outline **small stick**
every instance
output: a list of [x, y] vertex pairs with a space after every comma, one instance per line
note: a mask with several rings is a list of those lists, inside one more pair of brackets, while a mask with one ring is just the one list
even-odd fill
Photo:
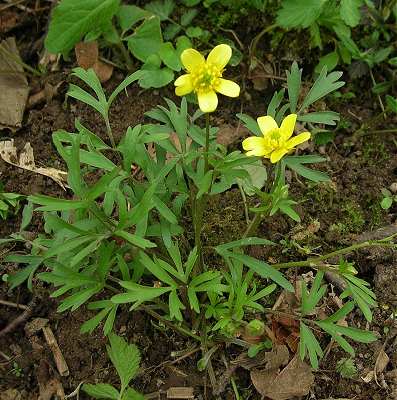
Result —
[[33, 298], [29, 303], [26, 310], [9, 324], [2, 330], [0, 332], [0, 338], [8, 333], [13, 331], [19, 325], [28, 319], [31, 315], [37, 303], [37, 299]]
[[25, 310], [28, 310], [29, 308], [28, 306], [21, 304], [19, 304], [11, 302], [4, 300], [0, 300], [0, 304], [3, 305], [11, 307], [18, 308]]
[[50, 327], [46, 326], [44, 328], [43, 326], [43, 331], [46, 341], [50, 348], [53, 354], [54, 359], [58, 370], [61, 376], [68, 376], [69, 374], [69, 369], [67, 364], [60, 349], [55, 337]]

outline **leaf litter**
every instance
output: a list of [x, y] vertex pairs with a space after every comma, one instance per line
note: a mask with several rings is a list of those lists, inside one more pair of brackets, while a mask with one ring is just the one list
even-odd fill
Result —
[[49, 167], [50, 168], [36, 166], [34, 156], [33, 149], [29, 142], [27, 142], [18, 157], [18, 152], [13, 139], [9, 140], [3, 141], [0, 142], [0, 157], [6, 162], [17, 167], [33, 172], [46, 176], [52, 179], [65, 190], [65, 184], [67, 176], [67, 173], [64, 171]]

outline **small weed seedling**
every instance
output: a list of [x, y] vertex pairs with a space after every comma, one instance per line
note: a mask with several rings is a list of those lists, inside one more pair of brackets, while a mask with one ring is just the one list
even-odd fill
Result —
[[129, 344], [122, 338], [114, 334], [109, 334], [109, 340], [110, 344], [107, 347], [107, 352], [110, 359], [118, 374], [121, 383], [119, 391], [112, 385], [103, 383], [93, 384], [84, 384], [81, 389], [93, 398], [98, 399], [129, 400], [144, 400], [144, 396], [129, 386], [130, 382], [136, 375], [138, 371], [140, 362], [140, 354], [138, 348], [133, 344]]

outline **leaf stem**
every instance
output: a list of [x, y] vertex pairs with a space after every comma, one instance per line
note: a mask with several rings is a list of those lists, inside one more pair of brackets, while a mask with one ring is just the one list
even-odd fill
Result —
[[397, 244], [391, 242], [384, 239], [381, 240], [367, 241], [355, 244], [345, 248], [331, 252], [321, 256], [309, 258], [305, 259], [307, 260], [299, 261], [274, 264], [273, 263], [272, 267], [278, 269], [292, 268], [309, 267], [316, 267], [322, 264], [325, 260], [347, 254], [362, 248], [369, 247], [384, 247], [397, 248]]

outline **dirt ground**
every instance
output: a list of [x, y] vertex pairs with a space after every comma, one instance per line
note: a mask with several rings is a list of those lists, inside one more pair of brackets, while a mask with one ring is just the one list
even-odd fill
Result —
[[[397, 143], [392, 135], [368, 135], [352, 141], [352, 132], [359, 128], [361, 121], [373, 115], [376, 102], [367, 86], [360, 96], [343, 103], [330, 99], [327, 103], [329, 108], [340, 113], [349, 124], [348, 128], [339, 130], [332, 143], [303, 150], [322, 154], [328, 161], [319, 167], [331, 176], [332, 182], [315, 186], [292, 179], [291, 191], [294, 198], [304, 199], [297, 206], [303, 222], [298, 225], [281, 216], [270, 219], [260, 227], [260, 236], [276, 241], [284, 240], [286, 252], [280, 246], [265, 251], [259, 247], [252, 250], [256, 256], [265, 260], [287, 261], [302, 259], [308, 254], [334, 249], [353, 242], [364, 233], [368, 235], [382, 227], [396, 226], [396, 205], [386, 211], [380, 208], [381, 190], [397, 181]], [[90, 317], [90, 312], [82, 308], [74, 312], [56, 313], [57, 301], [49, 297], [50, 287], [34, 279], [34, 293], [21, 286], [10, 293], [5, 283], [0, 283], [0, 300], [32, 306], [30, 316], [12, 332], [0, 336], [0, 400], [37, 399], [40, 390], [54, 378], [59, 379], [66, 394], [72, 393], [83, 382], [119, 383], [106, 354], [106, 340], [99, 328], [91, 335], [79, 333], [81, 324]], [[333, 345], [315, 373], [315, 383], [306, 399], [397, 400], [397, 377], [387, 373], [397, 369], [397, 327], [391, 316], [397, 307], [397, 254], [387, 250], [363, 250], [350, 256], [362, 277], [372, 284], [380, 306], [375, 312], [373, 321], [369, 327], [359, 310], [350, 317], [353, 325], [379, 333], [379, 340], [369, 345], [355, 344], [357, 375], [352, 379], [343, 378], [335, 370], [337, 362], [347, 355]], [[148, 395], [175, 386], [192, 386], [198, 399], [212, 398], [205, 374], [198, 372], [196, 366], [200, 352], [194, 352], [194, 343], [159, 325], [141, 312], [128, 312], [128, 307], [122, 307], [116, 318], [115, 331], [137, 345], [142, 353], [142, 368], [133, 386]], [[61, 71], [49, 73], [44, 79], [31, 78], [30, 84], [33, 91], [44, 87], [47, 82], [60, 87], [52, 99], [26, 110], [21, 129], [14, 133], [6, 130], [1, 131], [1, 140], [12, 136], [20, 149], [29, 141], [34, 149], [37, 164], [59, 168], [65, 167], [52, 145], [51, 134], [58, 129], [72, 131], [76, 117], [92, 131], [104, 136], [104, 126], [100, 117], [87, 106], [70, 100], [65, 103], [65, 96], [74, 60], [61, 64]], [[212, 240], [234, 240], [246, 229], [239, 190], [234, 189], [212, 200], [205, 219], [204, 239], [210, 245]], [[129, 127], [145, 121], [144, 112], [163, 102], [163, 97], [173, 98], [172, 87], [161, 90], [143, 90], [133, 84], [112, 106], [110, 119], [117, 140]], [[239, 127], [235, 113], [243, 112], [256, 117], [265, 113], [269, 96], [281, 83], [276, 81], [261, 92], [257, 92], [247, 83], [243, 96], [235, 102], [222, 101], [213, 122], [235, 134]], [[60, 196], [68, 196], [52, 179], [13, 167], [0, 160], [0, 179], [6, 191], [24, 194], [42, 193]], [[23, 59], [35, 62], [42, 31], [36, 27], [45, 21], [45, 15], [39, 15], [36, 20], [22, 19], [15, 30], [6, 35], [16, 35]], [[29, 323], [36, 318], [47, 318], [70, 371], [68, 376], [59, 376], [52, 352], [41, 333], [30, 335]], [[221, 379], [228, 364], [241, 353], [240, 348], [231, 345], [221, 349], [226, 358], [217, 357], [214, 364], [216, 377]], [[250, 381], [248, 372], [241, 368], [235, 372], [235, 381], [246, 399], [259, 399]], [[365, 382], [363, 378], [374, 368], [379, 352], [383, 349], [391, 360], [378, 381]], [[0, 332], [25, 311], [0, 304]], [[0, 222], [0, 239], [19, 229], [20, 216], [12, 216]], [[108, 92], [124, 78], [124, 72], [117, 70], [105, 85]], [[35, 217], [28, 229], [34, 234], [43, 230], [41, 218]], [[380, 121], [377, 129], [385, 129], [396, 124], [395, 118]], [[232, 389], [228, 384], [219, 399], [235, 399]], [[19, 266], [2, 263], [1, 274], [12, 273]], [[179, 360], [172, 354], [191, 352], [192, 356]], [[289, 61], [279, 66], [280, 71], [289, 65]], [[240, 148], [240, 139], [230, 146]], [[5, 247], [0, 253], [10, 251], [13, 247]], [[81, 391], [79, 399], [89, 398]], [[36, 32], [32, 39], [28, 32]]]

